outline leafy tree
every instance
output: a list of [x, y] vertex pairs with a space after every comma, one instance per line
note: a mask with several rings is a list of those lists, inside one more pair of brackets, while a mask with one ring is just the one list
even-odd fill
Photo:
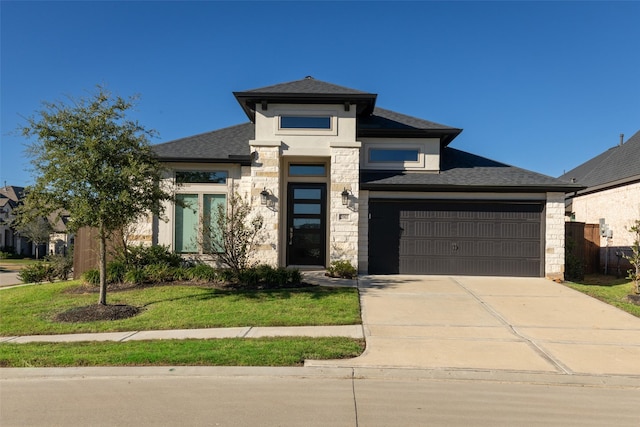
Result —
[[[161, 185], [161, 168], [147, 139], [155, 133], [127, 117], [127, 112], [134, 105], [135, 97], [126, 99], [112, 95], [99, 85], [95, 93], [83, 98], [73, 99], [67, 104], [60, 102], [43, 102], [43, 109], [35, 113], [21, 129], [23, 135], [34, 140], [26, 149], [34, 169], [35, 182], [26, 196], [24, 213], [33, 212], [43, 216], [58, 209], [67, 210], [72, 220], [67, 224], [72, 232], [81, 227], [94, 227], [98, 230], [100, 285], [99, 304], [106, 305], [106, 244], [113, 232], [134, 221], [143, 213], [164, 214], [163, 201], [172, 200], [172, 194]], [[30, 216], [25, 214], [21, 221], [28, 221]]]
[[44, 217], [37, 217], [20, 226], [19, 231], [20, 234], [25, 237], [35, 245], [36, 251], [36, 259], [39, 259], [39, 246], [49, 242], [50, 235], [53, 231], [53, 229], [49, 222]]
[[623, 255], [632, 265], [636, 270], [630, 269], [628, 278], [634, 281], [635, 289], [635, 294], [640, 294], [640, 220], [636, 220], [634, 225], [628, 229], [636, 236], [631, 247], [631, 255], [626, 255], [628, 254]]
[[231, 268], [237, 277], [244, 270], [251, 266], [251, 259], [254, 252], [261, 239], [261, 234], [264, 224], [264, 218], [259, 214], [252, 214], [252, 205], [233, 190], [229, 196], [226, 204], [217, 204], [210, 218], [203, 218], [202, 235], [200, 243], [204, 254], [215, 254], [222, 263]]

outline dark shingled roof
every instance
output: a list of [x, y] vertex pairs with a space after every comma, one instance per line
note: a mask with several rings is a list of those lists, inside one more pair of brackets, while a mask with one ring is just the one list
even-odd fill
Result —
[[531, 192], [548, 191], [566, 192], [581, 189], [580, 185], [568, 183], [558, 179], [512, 166], [456, 149], [446, 147], [441, 150], [441, 173], [398, 171], [377, 171], [361, 170], [361, 189], [376, 190], [410, 190], [423, 191], [427, 190], [470, 191], [478, 190], [489, 191], [527, 191]]
[[581, 184], [588, 187], [585, 192], [601, 189], [616, 185], [640, 180], [640, 130], [623, 144], [613, 147], [562, 175], [560, 179], [570, 180], [575, 179], [576, 183]]
[[264, 87], [245, 91], [247, 93], [285, 94], [311, 94], [350, 95], [357, 94], [370, 95], [374, 97], [377, 95], [358, 90], [341, 86], [315, 79], [310, 75], [303, 79]]
[[256, 104], [264, 103], [277, 103], [306, 104], [311, 103], [322, 104], [344, 104], [350, 106], [355, 103], [357, 113], [369, 115], [373, 110], [377, 95], [317, 80], [310, 76], [303, 79], [245, 91], [233, 93], [249, 119], [254, 123]]
[[232, 162], [247, 165], [251, 164], [249, 141], [255, 137], [255, 126], [251, 123], [246, 123], [184, 138], [152, 146], [153, 150], [161, 160], [167, 162], [193, 161], [218, 163], [225, 162]]

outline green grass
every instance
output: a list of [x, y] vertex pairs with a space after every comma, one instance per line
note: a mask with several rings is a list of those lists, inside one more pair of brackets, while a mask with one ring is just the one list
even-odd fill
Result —
[[571, 282], [565, 282], [565, 285], [576, 290], [614, 306], [635, 316], [640, 317], [640, 306], [627, 301], [627, 296], [634, 293], [634, 284], [627, 279], [617, 279], [613, 276], [595, 275], [588, 275], [584, 280], [579, 283]]
[[295, 289], [260, 291], [223, 291], [205, 287], [172, 285], [151, 287], [108, 293], [106, 301], [110, 304], [126, 304], [145, 308], [142, 313], [129, 319], [80, 323], [63, 323], [52, 320], [55, 315], [72, 308], [95, 304], [98, 299], [97, 293], [77, 294], [65, 292], [71, 288], [81, 286], [79, 281], [71, 281], [0, 290], [0, 336], [79, 333], [139, 330], [185, 329], [223, 327], [256, 326], [340, 325], [361, 323], [357, 290], [353, 288], [332, 288], [314, 287]]
[[355, 357], [362, 353], [364, 341], [338, 337], [327, 338], [288, 337], [284, 338], [198, 340], [169, 340], [129, 342], [122, 343], [110, 342], [50, 343], [11, 344], [0, 344], [0, 367], [58, 367], [81, 366], [267, 366], [300, 366], [305, 359], [335, 359]]

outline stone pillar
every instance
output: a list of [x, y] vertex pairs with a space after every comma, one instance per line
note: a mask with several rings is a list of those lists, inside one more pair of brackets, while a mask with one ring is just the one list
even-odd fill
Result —
[[545, 238], [545, 277], [554, 280], [563, 280], [565, 268], [565, 235], [564, 210], [565, 206], [564, 199], [564, 193], [547, 193], [547, 198], [545, 211], [546, 213]]
[[[351, 262], [354, 267], [358, 268], [358, 261], [359, 240], [358, 236], [359, 216], [359, 156], [360, 142], [333, 142], [331, 146], [331, 176], [330, 189], [328, 193], [329, 221], [329, 261], [344, 260]], [[342, 204], [342, 192], [346, 189], [349, 193], [347, 206]]]
[[[242, 176], [243, 181], [248, 179], [249, 185], [244, 187], [250, 192], [251, 202], [255, 212], [262, 215], [264, 219], [262, 238], [255, 254], [257, 262], [274, 266], [278, 266], [279, 236], [280, 204], [280, 141], [250, 141], [251, 150], [254, 154], [249, 177]], [[265, 189], [269, 194], [267, 205], [261, 205], [261, 193]]]

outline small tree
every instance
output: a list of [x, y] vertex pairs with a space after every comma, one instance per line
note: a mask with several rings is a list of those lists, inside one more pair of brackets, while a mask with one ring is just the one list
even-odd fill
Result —
[[251, 266], [251, 258], [260, 239], [260, 235], [264, 225], [264, 220], [261, 214], [252, 214], [251, 204], [234, 191], [229, 195], [226, 206], [218, 203], [210, 217], [203, 217], [201, 246], [204, 254], [215, 254], [221, 262], [233, 270], [236, 275]]
[[20, 234], [25, 237], [35, 245], [36, 253], [36, 259], [39, 259], [39, 246], [49, 242], [50, 236], [53, 231], [51, 224], [44, 218], [40, 217], [36, 217], [30, 221], [20, 226], [19, 231]]
[[629, 275], [628, 278], [634, 281], [635, 289], [635, 294], [640, 294], [640, 220], [636, 220], [634, 225], [628, 229], [631, 232], [635, 235], [634, 241], [631, 247], [631, 255], [623, 254], [623, 257], [628, 260], [635, 269], [629, 269], [628, 271]]
[[126, 113], [133, 105], [135, 98], [125, 99], [113, 96], [99, 85], [96, 93], [86, 98], [74, 99], [67, 105], [61, 102], [44, 103], [44, 108], [28, 119], [26, 125], [21, 128], [23, 135], [36, 139], [27, 149], [35, 174], [35, 183], [26, 196], [21, 222], [25, 223], [31, 220], [31, 214], [46, 216], [51, 212], [61, 209], [69, 213], [71, 220], [68, 225], [72, 232], [84, 226], [97, 228], [99, 244], [100, 293], [99, 304], [106, 305], [106, 242], [113, 232], [134, 221], [145, 212], [162, 215], [164, 210], [162, 201], [173, 200], [172, 194], [161, 186], [161, 168], [147, 139], [154, 134], [135, 121], [127, 118]]

